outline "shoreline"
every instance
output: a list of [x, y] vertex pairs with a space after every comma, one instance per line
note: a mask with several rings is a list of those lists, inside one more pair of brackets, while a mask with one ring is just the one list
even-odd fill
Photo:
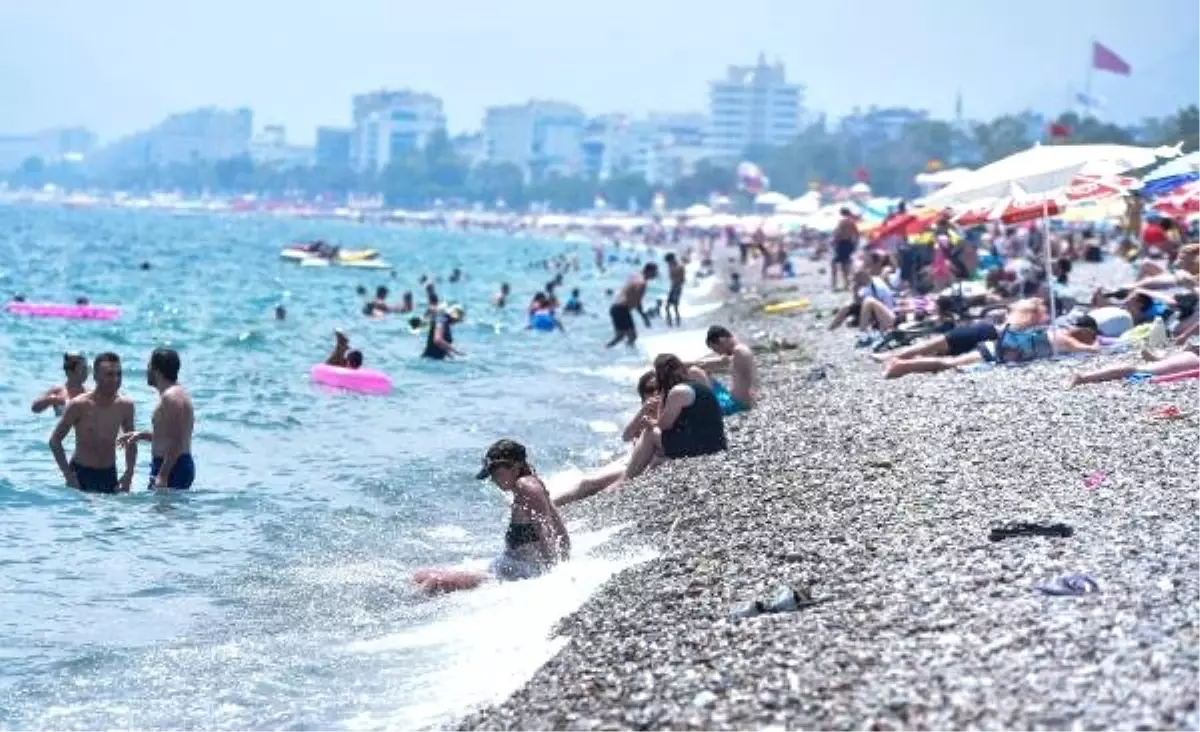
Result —
[[[724, 455], [667, 463], [616, 494], [603, 494], [566, 509], [566, 518], [592, 525], [632, 524], [620, 540], [657, 548], [661, 556], [617, 575], [556, 627], [567, 643], [519, 691], [496, 706], [470, 712], [453, 723], [457, 729], [738, 728], [769, 726], [831, 728], [1126, 727], [1199, 729], [1200, 655], [1197, 651], [1200, 578], [1197, 535], [1195, 382], [1139, 388], [1119, 382], [1065, 390], [1067, 374], [1085, 362], [1066, 360], [1010, 369], [885, 380], [847, 332], [829, 333], [813, 314], [771, 319], [744, 302], [716, 312], [703, 323], [722, 322], [752, 345], [788, 340], [801, 348], [758, 355], [764, 396], [755, 411], [727, 422], [731, 449]], [[782, 583], [830, 600], [800, 612], [737, 620], [727, 617], [733, 605], [768, 596]], [[989, 528], [1010, 521], [1065, 522], [1076, 530], [1071, 538], [1024, 537], [989, 543]], [[1045, 597], [1031, 589], [1038, 583], [1078, 571], [1093, 577], [1101, 591], [1084, 597]], [[817, 265], [805, 263], [796, 282], [822, 313], [835, 302]], [[1150, 409], [1165, 402], [1193, 412], [1182, 420], [1157, 423], [1145, 418]], [[1095, 490], [1083, 483], [1097, 469], [1107, 474]], [[827, 365], [827, 379], [807, 379], [815, 365]]]

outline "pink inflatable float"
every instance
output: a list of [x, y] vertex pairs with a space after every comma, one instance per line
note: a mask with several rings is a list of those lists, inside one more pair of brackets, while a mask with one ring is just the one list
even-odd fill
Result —
[[111, 320], [120, 316], [120, 309], [114, 306], [92, 305], [77, 305], [42, 303], [10, 302], [4, 307], [9, 313], [37, 317], [102, 320]]
[[1185, 380], [1200, 378], [1200, 370], [1191, 370], [1152, 377], [1151, 382], [1156, 384], [1169, 383]]
[[324, 385], [367, 394], [388, 394], [392, 389], [392, 381], [386, 374], [366, 368], [352, 369], [332, 366], [325, 364], [317, 364], [310, 369], [310, 376], [312, 381]]

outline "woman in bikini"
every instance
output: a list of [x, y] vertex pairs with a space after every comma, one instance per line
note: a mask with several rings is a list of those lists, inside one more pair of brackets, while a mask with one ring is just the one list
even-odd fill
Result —
[[488, 449], [481, 468], [476, 477], [480, 480], [490, 478], [499, 489], [512, 495], [513, 500], [508, 528], [505, 534], [505, 549], [490, 565], [487, 572], [459, 570], [422, 570], [415, 573], [413, 580], [422, 590], [430, 594], [472, 589], [490, 579], [513, 581], [533, 578], [545, 572], [558, 562], [570, 558], [570, 541], [566, 528], [543, 483], [529, 464], [525, 447], [515, 441], [503, 439], [496, 442]]

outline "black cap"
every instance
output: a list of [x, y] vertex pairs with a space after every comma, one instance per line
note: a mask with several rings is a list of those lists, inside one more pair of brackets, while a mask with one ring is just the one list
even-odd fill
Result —
[[487, 479], [490, 475], [492, 467], [497, 464], [505, 464], [518, 465], [526, 463], [526, 447], [512, 440], [502, 439], [492, 444], [488, 449], [484, 458], [481, 470], [476, 474], [476, 478], [480, 480]]

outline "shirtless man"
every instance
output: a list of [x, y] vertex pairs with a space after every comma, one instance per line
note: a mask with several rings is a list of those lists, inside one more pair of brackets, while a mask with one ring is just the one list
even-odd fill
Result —
[[614, 336], [605, 346], [610, 348], [625, 339], [631, 348], [637, 339], [637, 331], [632, 316], [632, 311], [636, 310], [641, 316], [646, 327], [650, 328], [650, 319], [643, 309], [642, 302], [649, 280], [655, 279], [659, 273], [657, 263], [651, 262], [644, 265], [641, 272], [630, 277], [617, 294], [613, 304], [610, 308], [610, 316], [614, 329]]
[[[49, 439], [49, 447], [68, 486], [87, 492], [108, 493], [129, 491], [136, 464], [137, 444], [125, 444], [125, 472], [119, 479], [116, 470], [116, 444], [119, 433], [134, 431], [134, 403], [119, 394], [122, 381], [121, 363], [118, 354], [107, 352], [97, 356], [93, 362], [94, 390], [79, 395], [67, 403], [65, 410]], [[76, 440], [74, 453], [68, 463], [62, 441], [73, 428]]]
[[66, 377], [65, 383], [51, 387], [40, 397], [32, 402], [32, 413], [39, 414], [52, 406], [57, 416], [61, 416], [65, 407], [68, 402], [86, 391], [85, 384], [88, 374], [88, 367], [82, 354], [68, 352], [63, 355], [63, 367]]
[[349, 350], [349, 340], [345, 333], [340, 330], [335, 330], [335, 347], [325, 361], [326, 365], [344, 368], [348, 366], [347, 353]]
[[758, 382], [757, 370], [750, 347], [737, 340], [730, 331], [722, 326], [714, 325], [706, 333], [706, 345], [717, 354], [718, 358], [701, 360], [691, 365], [699, 368], [708, 374], [726, 371], [730, 373], [730, 385], [728, 389], [718, 381], [711, 379], [711, 386], [725, 417], [747, 411], [753, 407], [757, 400]]
[[195, 478], [195, 464], [190, 453], [194, 423], [194, 412], [190, 395], [177, 381], [181, 363], [177, 351], [161, 348], [155, 350], [151, 355], [147, 370], [147, 382], [159, 392], [160, 400], [152, 416], [152, 429], [148, 431], [123, 433], [118, 439], [119, 445], [135, 445], [143, 440], [151, 442], [152, 457], [149, 490], [177, 489], [184, 490], [191, 487]]
[[665, 307], [665, 318], [668, 326], [680, 326], [682, 321], [679, 311], [679, 305], [686, 278], [686, 268], [677, 260], [675, 253], [667, 253], [664, 258], [668, 266], [668, 275], [670, 286]]

